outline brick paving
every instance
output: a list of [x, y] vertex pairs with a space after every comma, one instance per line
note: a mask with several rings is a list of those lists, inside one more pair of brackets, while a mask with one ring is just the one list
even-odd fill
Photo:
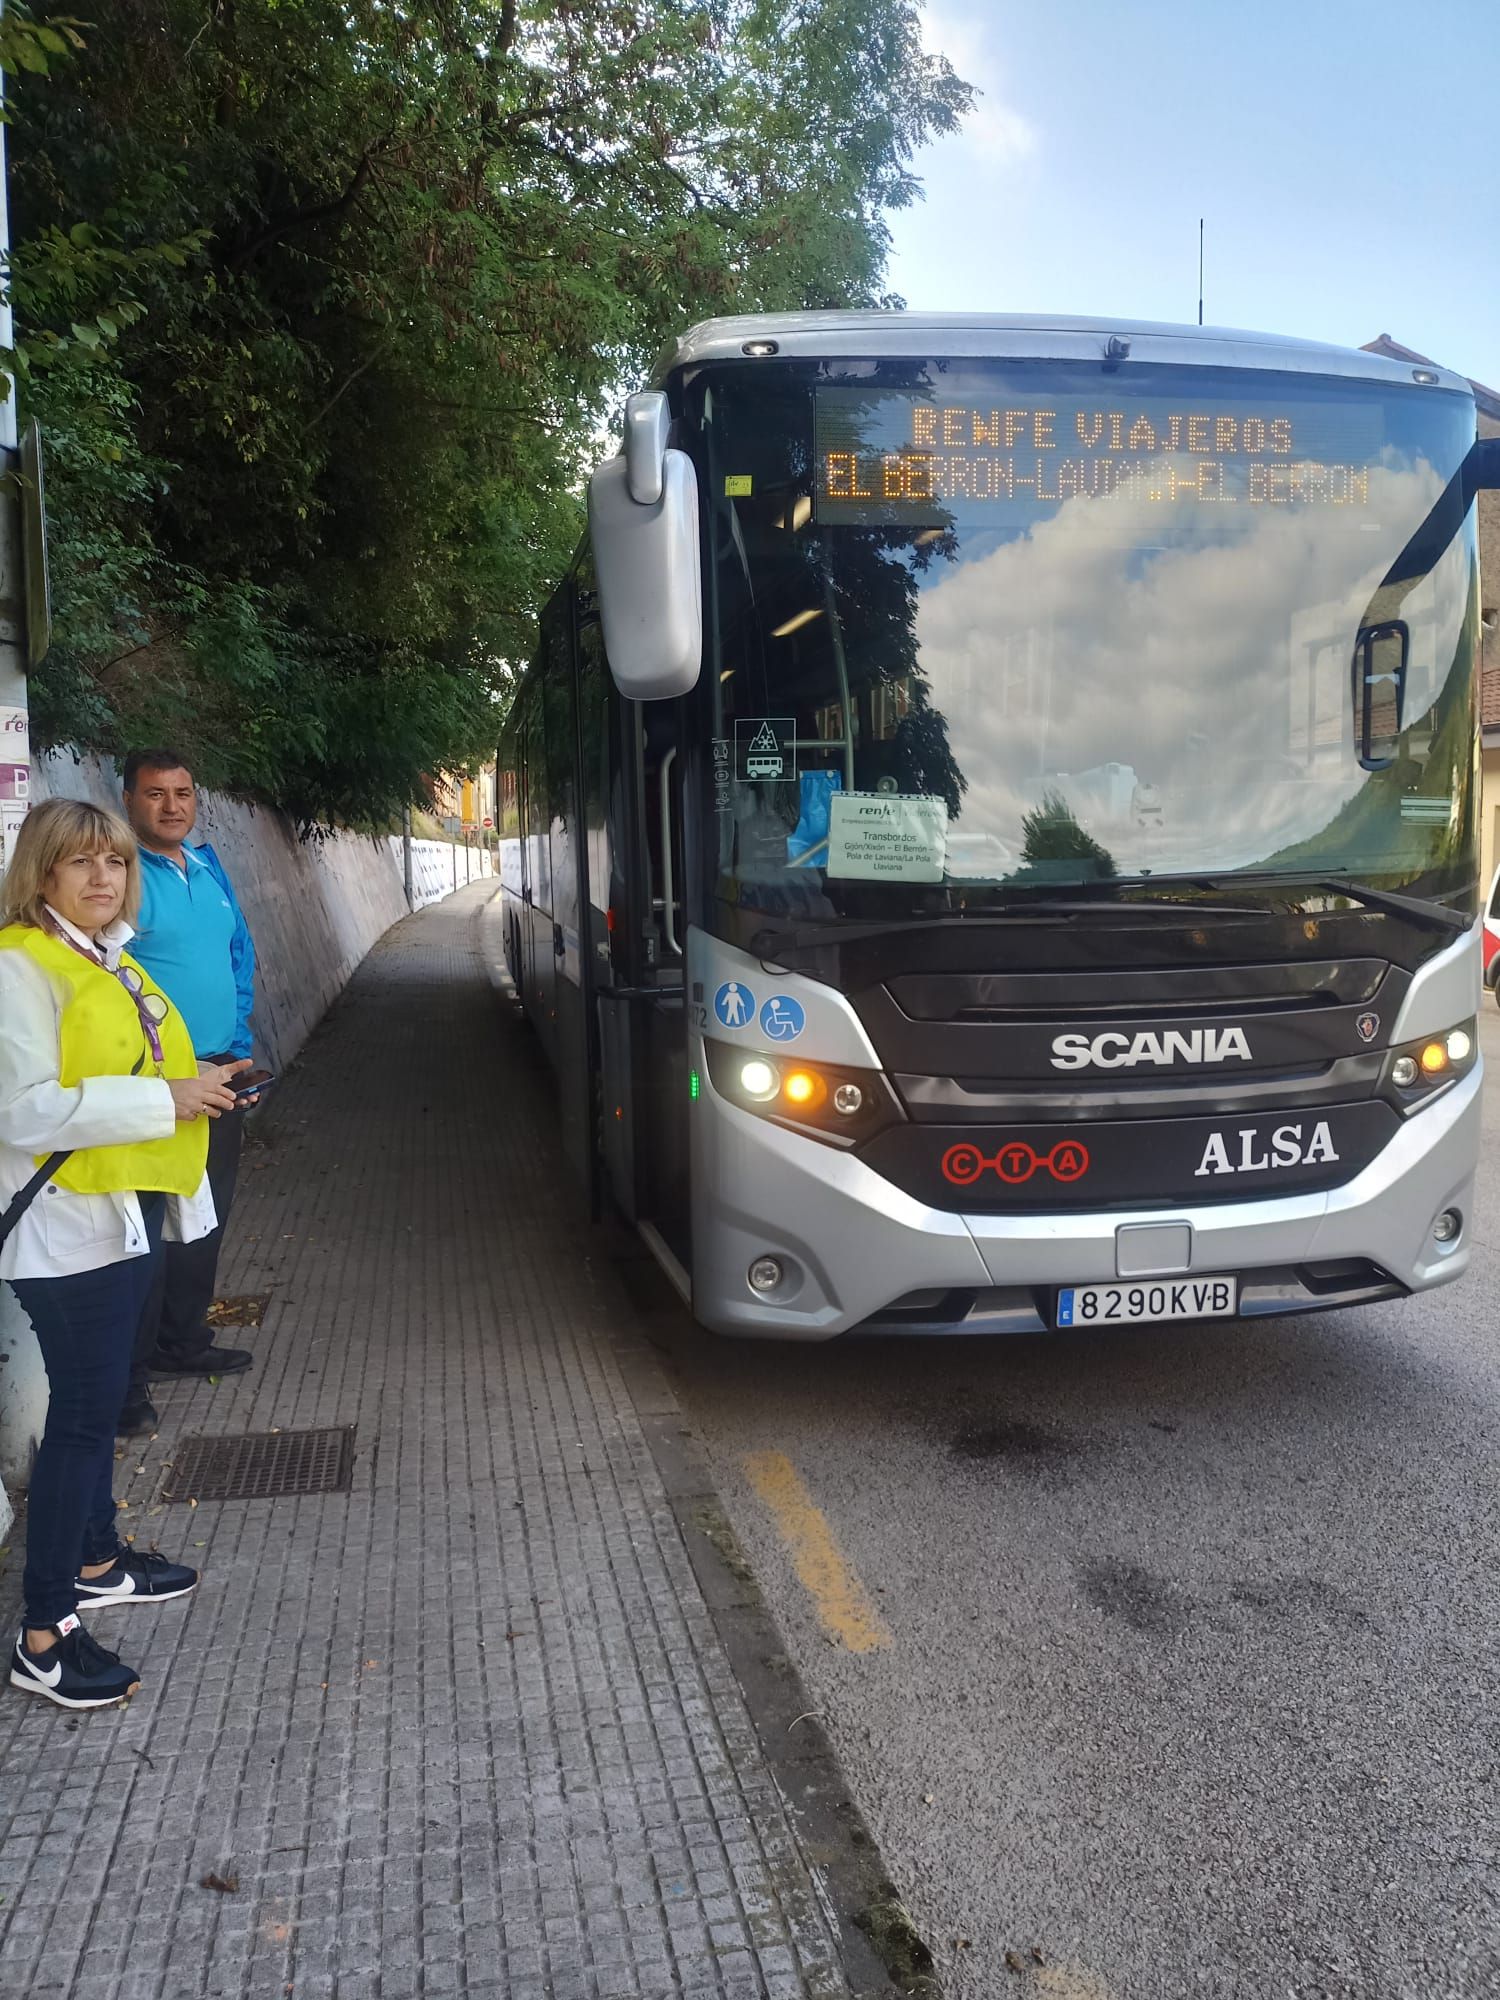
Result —
[[[9, 2000], [314, 2000], [419, 2000], [442, 1994], [513, 2000], [761, 2000], [846, 1994], [837, 1947], [705, 1605], [608, 1331], [629, 1308], [580, 1225], [555, 1149], [553, 1100], [528, 1032], [499, 1011], [476, 948], [487, 883], [403, 922], [377, 947], [287, 1080], [248, 1152], [221, 1289], [270, 1296], [263, 1326], [223, 1336], [256, 1352], [252, 1373], [221, 1384], [161, 1383], [161, 1435], [120, 1462], [128, 1531], [204, 1568], [203, 1586], [187, 1605], [97, 1611], [93, 1628], [143, 1672], [143, 1689], [127, 1708], [79, 1718], [0, 1687], [0, 1992]], [[347, 1495], [163, 1506], [155, 1496], [179, 1437], [336, 1424], [358, 1427], [354, 1490]], [[16, 1536], [0, 1577], [0, 1618], [14, 1631], [21, 1559]], [[201, 1885], [208, 1872], [238, 1885], [228, 1894]]]

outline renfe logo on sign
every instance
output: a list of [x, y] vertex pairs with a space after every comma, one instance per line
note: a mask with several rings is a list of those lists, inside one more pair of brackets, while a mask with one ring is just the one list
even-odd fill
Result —
[[1244, 1029], [1232, 1028], [1223, 1030], [1208, 1029], [1145, 1031], [1130, 1035], [1111, 1030], [1091, 1037], [1078, 1033], [1061, 1034], [1052, 1042], [1051, 1066], [1065, 1071], [1090, 1066], [1109, 1069], [1143, 1065], [1170, 1066], [1176, 1063], [1211, 1064], [1233, 1060], [1253, 1060]]
[[[1328, 1122], [1319, 1120], [1306, 1140], [1302, 1123], [1279, 1125], [1269, 1136], [1269, 1151], [1255, 1129], [1242, 1129], [1228, 1135], [1217, 1131], [1209, 1135], [1195, 1177], [1230, 1175], [1250, 1172], [1283, 1170], [1321, 1162], [1337, 1162], [1340, 1157], [1332, 1141]], [[1238, 1140], [1237, 1157], [1233, 1143]]]

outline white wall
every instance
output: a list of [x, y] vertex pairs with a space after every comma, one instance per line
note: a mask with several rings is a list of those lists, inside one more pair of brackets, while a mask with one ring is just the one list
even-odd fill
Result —
[[[413, 909], [420, 909], [440, 900], [469, 881], [490, 877], [495, 872], [491, 854], [487, 851], [437, 840], [412, 838]], [[389, 836], [389, 843], [399, 871], [404, 867], [401, 836]]]
[[[285, 814], [203, 793], [196, 837], [209, 839], [227, 869], [255, 938], [258, 964], [254, 1031], [257, 1053], [277, 1073], [290, 1063], [375, 941], [407, 912], [403, 885], [402, 841], [340, 832], [301, 841]], [[45, 1417], [46, 1384], [33, 1334], [9, 1287], [0, 1283], [0, 1480], [24, 1487]], [[119, 809], [120, 795], [114, 768], [108, 761], [56, 753], [35, 760], [31, 799], [61, 796], [90, 799]], [[421, 907], [492, 871], [489, 854], [439, 841], [413, 840], [414, 905]], [[11, 1512], [0, 1485], [0, 1536], [6, 1531]]]

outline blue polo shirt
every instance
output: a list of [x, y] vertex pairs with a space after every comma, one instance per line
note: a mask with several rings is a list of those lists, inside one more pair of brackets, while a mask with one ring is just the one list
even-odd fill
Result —
[[140, 850], [143, 893], [137, 932], [128, 948], [174, 1002], [185, 1021], [198, 1057], [220, 1054], [249, 1055], [251, 1046], [249, 1022], [253, 996], [254, 951], [249, 931], [222, 866], [210, 847], [182, 849], [184, 867], [142, 846]]

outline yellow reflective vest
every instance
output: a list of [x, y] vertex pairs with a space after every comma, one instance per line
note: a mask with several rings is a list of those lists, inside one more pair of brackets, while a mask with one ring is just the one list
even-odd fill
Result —
[[[0, 949], [25, 950], [66, 993], [60, 1024], [60, 1083], [73, 1088], [94, 1077], [134, 1075], [180, 1079], [197, 1075], [197, 1063], [187, 1027], [171, 1003], [157, 1028], [164, 1056], [160, 1066], [154, 1061], [135, 1000], [116, 976], [52, 934], [32, 925], [14, 924], [0, 930]], [[159, 1191], [186, 1196], [197, 1190], [205, 1173], [208, 1139], [207, 1119], [176, 1123], [170, 1137], [125, 1144], [88, 1147], [74, 1151], [53, 1177], [58, 1186], [79, 1194]], [[162, 993], [136, 961], [122, 953], [120, 963], [140, 975], [144, 995]]]

